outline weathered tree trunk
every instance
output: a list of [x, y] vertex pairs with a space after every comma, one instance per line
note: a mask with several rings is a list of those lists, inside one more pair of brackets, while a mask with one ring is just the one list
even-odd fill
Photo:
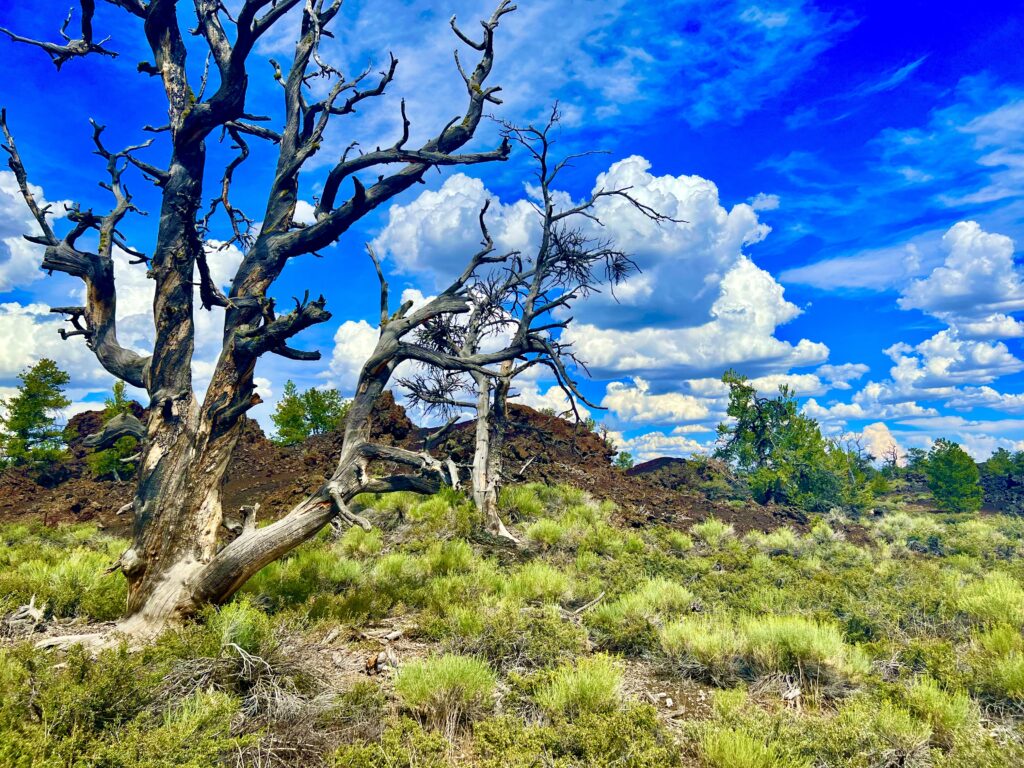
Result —
[[501, 371], [502, 375], [494, 381], [484, 374], [474, 374], [477, 394], [475, 442], [472, 471], [472, 491], [475, 504], [483, 516], [489, 531], [493, 534], [515, 542], [516, 538], [509, 532], [500, 517], [498, 507], [498, 494], [502, 468], [502, 455], [507, 417], [507, 397], [510, 385], [511, 362], [502, 363]]
[[[409, 147], [409, 124], [402, 107], [404, 132], [393, 145], [350, 158], [348, 151], [328, 172], [312, 223], [301, 227], [295, 220], [301, 169], [320, 150], [330, 118], [356, 113], [359, 102], [382, 95], [395, 76], [395, 57], [375, 85], [347, 78], [319, 58], [318, 45], [342, 7], [341, 1], [247, 0], [232, 14], [217, 0], [195, 0], [195, 28], [186, 28], [178, 0], [125, 0], [111, 3], [140, 21], [153, 58], [138, 67], [162, 83], [168, 106], [153, 132], [165, 134], [170, 146], [169, 165], [158, 167], [135, 156], [151, 142], [109, 153], [101, 142], [103, 127], [93, 123], [96, 154], [105, 159], [114, 208], [102, 216], [77, 204], [67, 210], [68, 232], [59, 238], [49, 220], [49, 206], [39, 206], [2, 110], [0, 124], [7, 160], [40, 233], [26, 238], [45, 247], [43, 268], [80, 278], [85, 284], [86, 306], [57, 308], [75, 328], [64, 337], [83, 336], [102, 366], [114, 376], [148, 392], [150, 400], [144, 432], [133, 424], [141, 440], [133, 542], [118, 562], [130, 585], [124, 631], [145, 635], [202, 604], [226, 600], [259, 569], [305, 541], [336, 516], [366, 526], [346, 505], [358, 492], [433, 491], [451, 472], [428, 455], [369, 443], [371, 411], [399, 362], [408, 358], [431, 364], [431, 353], [401, 340], [414, 328], [441, 314], [466, 311], [465, 283], [479, 261], [443, 296], [408, 317], [411, 304], [390, 315], [387, 305], [387, 286], [381, 273], [381, 337], [361, 374], [336, 472], [318, 491], [271, 525], [256, 529], [253, 512], [245, 517], [240, 536], [225, 545], [219, 542], [224, 478], [239, 435], [241, 415], [259, 401], [254, 392], [254, 369], [261, 355], [274, 354], [297, 360], [319, 359], [319, 353], [295, 350], [287, 343], [302, 330], [330, 319], [323, 298], [301, 301], [288, 315], [278, 315], [269, 291], [290, 259], [313, 253], [336, 242], [355, 222], [420, 181], [431, 168], [506, 160], [508, 140], [491, 152], [458, 153], [473, 137], [488, 103], [499, 104], [498, 87], [485, 85], [493, 64], [494, 34], [502, 17], [516, 9], [509, 0], [500, 0], [477, 42], [450, 21], [455, 36], [480, 54], [472, 70], [458, 67], [466, 86], [466, 111], [417, 148]], [[262, 37], [294, 9], [302, 11], [291, 65], [286, 74], [275, 63], [276, 79], [285, 91], [281, 132], [261, 124], [266, 119], [246, 113], [248, 57]], [[140, 355], [117, 344], [113, 246], [147, 264], [154, 287], [155, 338], [151, 355]], [[278, 161], [257, 236], [247, 230], [252, 221], [230, 203], [233, 172], [250, 154], [244, 136], [277, 145]], [[121, 176], [133, 167], [162, 190], [155, 245], [149, 258], [127, 246], [117, 226], [135, 207]], [[196, 286], [203, 309], [225, 308], [223, 346], [203, 403], [197, 401], [192, 382]], [[246, 250], [227, 297], [213, 280], [202, 240], [212, 236], [210, 218], [219, 207], [228, 217], [234, 243]], [[206, 139], [217, 132], [229, 134], [239, 155], [224, 167], [219, 194], [205, 217], [200, 213], [207, 167]], [[114, 55], [91, 40], [94, 3], [82, 0], [82, 38], [59, 47], [17, 36], [12, 39], [43, 48], [56, 64], [92, 53]], [[190, 82], [185, 32], [206, 42], [210, 54], [201, 81]], [[374, 460], [413, 467], [413, 473], [376, 478], [368, 470]], [[311, 102], [307, 84], [315, 76], [331, 82], [327, 92]], [[86, 233], [98, 234], [96, 252], [85, 250]], [[366, 187], [356, 174], [377, 179]], [[351, 197], [341, 192], [351, 180]]]

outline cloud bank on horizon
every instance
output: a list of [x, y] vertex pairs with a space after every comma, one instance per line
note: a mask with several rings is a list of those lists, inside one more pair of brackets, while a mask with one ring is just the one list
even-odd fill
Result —
[[[600, 189], [629, 187], [637, 199], [675, 220], [657, 225], [615, 197], [600, 200], [590, 234], [616, 242], [640, 267], [624, 284], [574, 305], [568, 336], [590, 371], [584, 389], [619, 446], [641, 460], [708, 450], [727, 403], [721, 372], [736, 368], [766, 393], [788, 383], [829, 433], [860, 433], [869, 449], [927, 447], [936, 437], [954, 438], [980, 459], [999, 446], [1024, 450], [1024, 270], [1016, 258], [1024, 233], [1024, 62], [978, 55], [1020, 34], [1022, 23], [1003, 3], [980, 1], [967, 11], [950, 2], [936, 2], [928, 15], [874, 3], [791, 0], [740, 2], [601, 3], [598, 11], [569, 0], [521, 4], [499, 35], [494, 80], [504, 87], [497, 117], [517, 123], [542, 120], [557, 100], [563, 117], [556, 151], [607, 150], [580, 158], [564, 177], [564, 205]], [[318, 259], [289, 267], [277, 298], [282, 302], [310, 287], [325, 294], [336, 321], [302, 340], [325, 351], [320, 364], [264, 359], [258, 370], [262, 420], [288, 377], [304, 386], [333, 385], [348, 393], [375, 340], [376, 281], [361, 244], [372, 241], [402, 299], [420, 300], [446, 283], [478, 246], [477, 215], [489, 199], [488, 223], [499, 250], [529, 253], [537, 238], [531, 170], [523, 157], [440, 175], [368, 219]], [[115, 11], [96, 14], [125, 52], [121, 58], [70, 62], [59, 74], [34, 50], [0, 41], [4, 54], [23, 76], [1, 88], [40, 200], [90, 199], [103, 170], [89, 151], [91, 116], [131, 144], [159, 117], [160, 93], [130, 62], [136, 29]], [[405, 98], [415, 137], [458, 113], [461, 84], [451, 60], [450, 14], [471, 20], [487, 10], [482, 2], [347, 2], [344, 22], [323, 52], [333, 63], [358, 71], [393, 51], [401, 62], [391, 97], [372, 102], [355, 122], [339, 121], [323, 157], [332, 159], [354, 140], [373, 147], [402, 132], [397, 99]], [[18, 371], [45, 355], [70, 371], [76, 411], [100, 401], [112, 383], [79, 338], [61, 341], [50, 307], [82, 302], [78, 283], [39, 271], [40, 249], [21, 238], [34, 227], [9, 170], [0, 175], [0, 396], [14, 386]], [[124, 343], [143, 349], [153, 337], [146, 272], [123, 255], [116, 263], [119, 332]], [[49, 1], [0, 11], [0, 25], [43, 36], [67, 9]], [[203, 387], [219, 350], [220, 313], [199, 313], [194, 374]], [[519, 403], [562, 410], [567, 402], [554, 382], [536, 375], [519, 383]], [[242, 254], [212, 234], [208, 245], [215, 278], [225, 286]], [[266, 79], [253, 72], [251, 112], [281, 113], [269, 65]], [[144, 251], [152, 236], [152, 215], [126, 224], [127, 241]], [[236, 204], [257, 211], [265, 173], [255, 171]], [[261, 58], [286, 55], [292, 41], [287, 30], [260, 45]], [[59, 136], [44, 119], [39, 92], [64, 108]], [[315, 171], [304, 183], [309, 204], [321, 190]], [[493, 141], [497, 124], [479, 140]], [[147, 193], [135, 179], [143, 208]]]

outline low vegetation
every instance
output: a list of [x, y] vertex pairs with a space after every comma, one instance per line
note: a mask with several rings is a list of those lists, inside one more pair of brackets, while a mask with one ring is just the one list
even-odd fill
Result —
[[[33, 648], [35, 623], [74, 627], [74, 621], [112, 619], [125, 599], [122, 579], [103, 572], [125, 544], [91, 526], [9, 525], [0, 529], [0, 602], [6, 638], [0, 651], [0, 764], [19, 766], [207, 766], [211, 765], [472, 766], [564, 766], [695, 766], [737, 768], [812, 766], [1011, 766], [1024, 762], [1024, 521], [1012, 517], [914, 511], [894, 492], [870, 519], [833, 514], [800, 526], [746, 534], [713, 517], [683, 531], [662, 526], [631, 532], [615, 525], [614, 508], [571, 488], [525, 485], [506, 488], [500, 504], [517, 529], [535, 533], [519, 551], [480, 538], [473, 505], [451, 490], [428, 499], [404, 494], [361, 497], [359, 506], [377, 527], [322, 535], [264, 570], [232, 601], [140, 648], [56, 654]], [[32, 598], [40, 619], [23, 618]]]

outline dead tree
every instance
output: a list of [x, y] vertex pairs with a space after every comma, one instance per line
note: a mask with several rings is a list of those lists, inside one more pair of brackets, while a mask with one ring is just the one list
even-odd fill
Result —
[[[154, 61], [140, 64], [139, 71], [159, 79], [166, 98], [168, 123], [150, 128], [169, 150], [165, 163], [149, 162], [139, 156], [153, 140], [115, 152], [105, 146], [100, 125], [93, 126], [96, 152], [105, 162], [112, 208], [100, 214], [76, 205], [67, 212], [68, 230], [60, 235], [36, 200], [5, 115], [2, 124], [8, 162], [42, 234], [27, 237], [44, 248], [43, 269], [79, 277], [86, 287], [86, 306], [61, 309], [104, 368], [114, 376], [148, 392], [149, 400], [137, 479], [133, 541], [118, 563], [129, 584], [124, 632], [146, 634], [205, 603], [225, 600], [258, 570], [306, 540], [336, 516], [356, 521], [345, 505], [358, 492], [435, 488], [445, 467], [427, 456], [370, 443], [369, 413], [398, 359], [410, 356], [431, 363], [437, 353], [416, 351], [401, 339], [421, 315], [384, 317], [377, 351], [365, 367], [348, 420], [343, 451], [334, 474], [315, 493], [270, 525], [256, 529], [250, 513], [241, 534], [225, 546], [221, 540], [223, 480], [239, 435], [241, 417], [259, 401], [254, 389], [255, 364], [266, 353], [313, 361], [320, 353], [293, 349], [291, 340], [305, 328], [330, 320], [324, 298], [296, 300], [293, 310], [278, 314], [270, 290], [288, 262], [330, 246], [360, 218], [421, 181], [430, 169], [504, 160], [510, 151], [507, 140], [491, 152], [459, 153], [475, 133], [488, 103], [499, 104], [498, 87], [488, 85], [498, 22], [515, 7], [502, 0], [475, 39], [450, 22], [457, 39], [474, 50], [475, 66], [466, 69], [456, 55], [456, 66], [466, 85], [466, 109], [419, 147], [409, 147], [410, 124], [402, 104], [402, 135], [390, 146], [355, 155], [348, 151], [326, 173], [313, 224], [296, 224], [300, 172], [320, 150], [329, 121], [353, 114], [364, 101], [381, 96], [395, 77], [397, 62], [392, 56], [381, 74], [346, 77], [321, 59], [320, 42], [340, 13], [342, 0], [242, 0], [233, 16], [219, 0], [194, 0], [195, 29], [186, 29], [180, 0], [106, 0], [138, 21]], [[121, 346], [116, 335], [113, 248], [131, 253], [154, 282], [155, 342], [145, 355]], [[282, 87], [283, 117], [276, 131], [247, 109], [248, 63], [257, 42], [294, 11], [302, 17], [290, 65], [274, 65], [273, 75]], [[248, 156], [249, 141], [267, 141], [276, 146], [277, 162], [257, 234], [231, 200], [232, 180]], [[160, 189], [161, 205], [157, 230], [149, 255], [128, 249], [118, 225], [136, 208], [123, 176], [138, 171]], [[192, 381], [195, 294], [203, 308], [225, 308], [223, 346], [204, 399], [197, 398]], [[225, 215], [244, 256], [226, 295], [212, 280], [203, 241], [213, 214]], [[215, 201], [205, 215], [203, 179], [208, 170], [207, 140], [218, 132], [230, 136], [239, 154], [225, 167]], [[200, 82], [190, 82], [186, 66], [189, 33], [201, 41], [211, 63]], [[68, 58], [107, 53], [92, 42], [93, 1], [82, 0], [84, 45], [67, 45]], [[377, 478], [369, 470], [377, 459], [411, 468], [409, 473]], [[434, 311], [457, 311], [459, 299], [448, 295]], [[13, 37], [60, 56], [50, 45]], [[309, 87], [313, 79], [321, 83], [316, 96]]]
[[[581, 422], [577, 403], [600, 409], [582, 394], [572, 373], [586, 367], [577, 359], [571, 345], [559, 339], [571, 320], [571, 305], [606, 285], [613, 288], [637, 269], [632, 259], [612, 242], [589, 233], [584, 225], [596, 230], [602, 226], [596, 210], [600, 200], [612, 197], [627, 201], [632, 209], [656, 222], [672, 220], [634, 198], [629, 188], [601, 189], [581, 202], [559, 207], [555, 185], [560, 175], [581, 153], [555, 161], [550, 155], [560, 115], [556, 104], [543, 128], [503, 126], [506, 139], [525, 150], [535, 165], [538, 194], [533, 204], [537, 217], [538, 244], [532, 254], [511, 253], [501, 258], [498, 267], [473, 276], [469, 291], [474, 308], [466, 315], [441, 316], [419, 331], [420, 341], [456, 359], [472, 359], [483, 349], [504, 348], [511, 356], [499, 365], [482, 369], [449, 367], [429, 369], [402, 380], [414, 403], [449, 417], [449, 425], [460, 411], [476, 411], [475, 438], [472, 471], [472, 490], [475, 502], [493, 534], [514, 540], [498, 515], [497, 500], [502, 471], [502, 452], [507, 422], [507, 403], [514, 379], [533, 366], [545, 366], [566, 396], [577, 423]], [[533, 336], [540, 341], [539, 349], [518, 349], [524, 339]], [[485, 224], [486, 206], [480, 217], [485, 243], [491, 243]]]

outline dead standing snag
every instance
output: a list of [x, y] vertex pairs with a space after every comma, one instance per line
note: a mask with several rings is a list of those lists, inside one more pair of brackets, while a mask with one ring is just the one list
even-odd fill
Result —
[[[418, 182], [431, 168], [505, 160], [508, 142], [491, 151], [460, 153], [476, 132], [487, 103], [499, 103], [497, 87], [488, 85], [499, 21], [516, 7], [502, 0], [475, 40], [456, 30], [459, 39], [471, 46], [477, 61], [471, 71], [458, 64], [466, 86], [466, 110], [419, 147], [409, 147], [408, 119], [396, 144], [354, 157], [345, 156], [328, 171], [313, 223], [300, 227], [295, 221], [300, 172], [319, 151], [329, 121], [354, 113], [359, 103], [385, 94], [399, 63], [392, 57], [383, 72], [348, 78], [321, 60], [319, 43], [341, 10], [341, 0], [246, 0], [232, 17], [220, 0], [194, 0], [195, 29], [183, 28], [183, 0], [106, 0], [138, 20], [153, 59], [138, 68], [160, 81], [167, 103], [167, 117], [150, 130], [167, 138], [170, 154], [162, 165], [139, 158], [147, 143], [112, 152], [102, 143], [102, 127], [93, 129], [97, 152], [107, 162], [105, 186], [114, 202], [105, 214], [73, 206], [66, 216], [71, 228], [60, 236], [34, 197], [26, 169], [4, 114], [2, 128], [9, 166], [42, 233], [28, 238], [44, 247], [43, 267], [82, 279], [87, 293], [85, 306], [62, 309], [74, 323], [71, 335], [82, 336], [103, 367], [114, 376], [148, 392], [149, 398], [137, 480], [133, 542], [119, 562], [129, 584], [127, 616], [118, 628], [139, 635], [158, 630], [168, 619], [190, 612], [204, 602], [225, 600], [259, 569], [306, 540], [337, 515], [358, 523], [346, 505], [357, 492], [433, 488], [446, 466], [426, 455], [369, 443], [369, 411], [385, 385], [402, 346], [401, 330], [409, 318], [397, 317], [383, 329], [377, 351], [364, 368], [350, 416], [339, 466], [328, 482], [276, 522], [261, 529], [251, 525], [225, 547], [220, 540], [223, 479], [239, 435], [241, 418], [257, 401], [253, 375], [260, 356], [271, 353], [295, 359], [315, 359], [317, 353], [296, 350], [291, 342], [302, 330], [330, 319], [324, 298], [299, 300], [290, 312], [279, 314], [268, 294], [288, 261], [331, 245], [362, 217]], [[124, 347], [117, 340], [113, 249], [115, 245], [147, 265], [154, 287], [155, 341], [146, 355]], [[246, 109], [250, 56], [258, 41], [293, 11], [302, 17], [290, 65], [273, 67], [283, 91], [283, 117], [273, 129]], [[277, 161], [257, 236], [231, 198], [233, 176], [248, 157], [248, 140], [269, 141], [277, 150]], [[196, 397], [192, 380], [196, 278], [201, 306], [225, 308], [223, 346], [204, 399]], [[146, 254], [128, 250], [118, 226], [136, 208], [122, 177], [135, 169], [160, 189], [157, 236]], [[207, 228], [218, 211], [227, 217], [233, 240], [245, 253], [226, 294], [212, 281], [204, 241]], [[238, 154], [224, 170], [215, 203], [204, 201], [203, 179], [208, 170], [207, 139], [220, 131], [231, 137]], [[92, 42], [93, 2], [82, 1], [83, 39], [56, 47], [12, 35], [13, 40], [43, 48], [59, 65], [69, 58], [112, 53]], [[185, 38], [191, 32], [204, 42], [210, 64], [198, 83], [189, 82]], [[375, 478], [370, 467], [378, 459], [409, 467], [410, 473]], [[332, 83], [322, 97], [314, 97], [307, 85], [314, 75]]]

